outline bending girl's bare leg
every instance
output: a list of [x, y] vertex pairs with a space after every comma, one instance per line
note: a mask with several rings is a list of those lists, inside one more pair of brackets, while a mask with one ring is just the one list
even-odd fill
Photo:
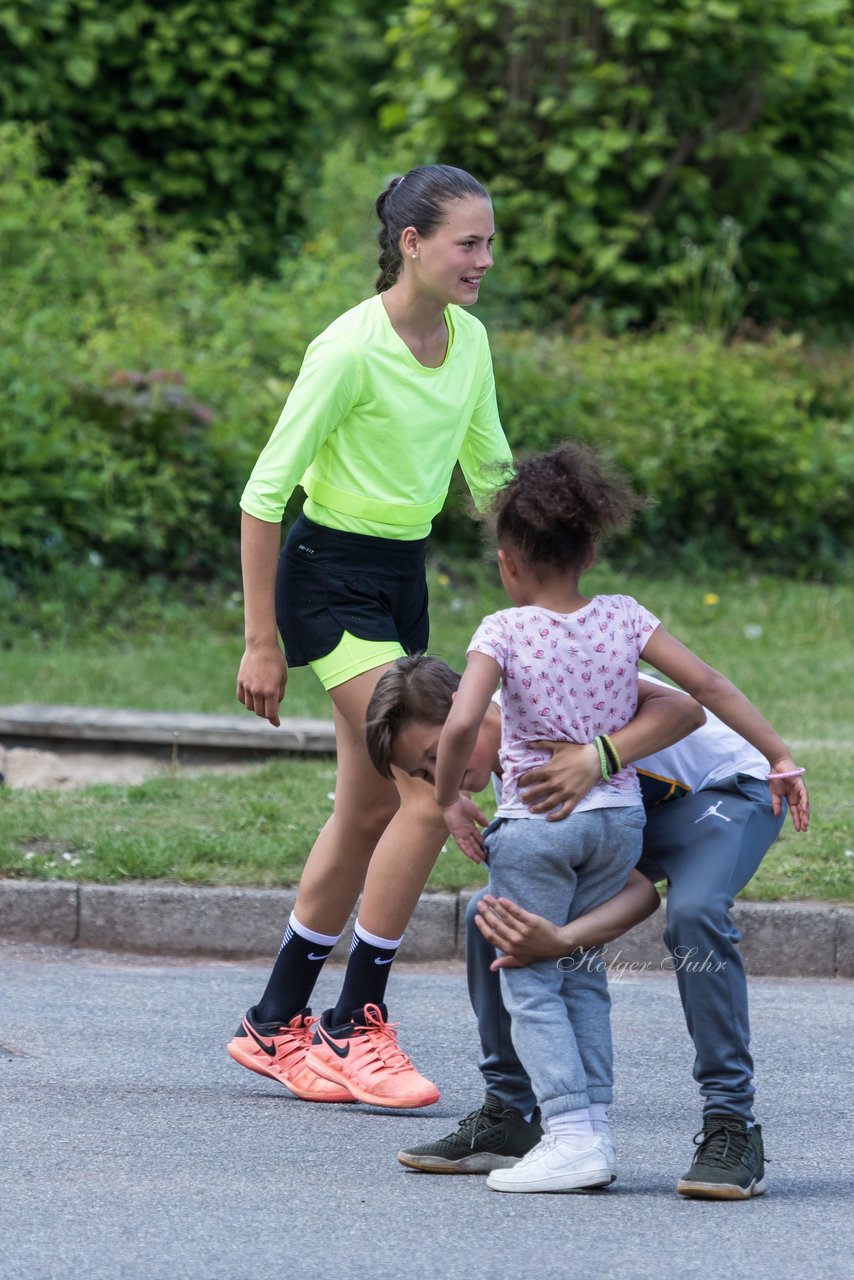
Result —
[[304, 868], [295, 909], [298, 919], [309, 927], [329, 934], [341, 931], [364, 884], [360, 920], [365, 929], [381, 937], [396, 938], [402, 936], [447, 834], [430, 785], [396, 770], [394, 784], [382, 779], [371, 763], [363, 740], [366, 706], [386, 665], [361, 675], [332, 690], [339, 763], [334, 812], [317, 839]]
[[359, 918], [364, 928], [378, 935], [393, 938], [402, 936], [424, 888], [426, 881], [447, 838], [447, 832], [442, 813], [435, 802], [433, 786], [420, 779], [412, 778], [398, 770], [394, 770], [395, 780], [400, 796], [400, 808], [383, 831], [372, 856], [365, 880]]
[[[362, 726], [355, 727], [335, 702], [336, 689], [332, 694], [338, 761], [334, 811], [319, 834], [305, 864], [299, 886], [295, 913], [302, 924], [321, 933], [336, 934], [342, 931], [362, 889], [373, 851], [384, 830], [398, 810], [400, 801], [394, 784], [380, 777], [370, 762], [364, 743]], [[376, 673], [371, 672], [340, 687], [342, 691]]]
[[[368, 858], [370, 866], [344, 978], [336, 1005], [324, 1013], [305, 1058], [306, 1067], [334, 1086], [343, 1086], [360, 1101], [380, 1106], [420, 1107], [438, 1100], [439, 1090], [417, 1070], [388, 1033], [384, 1008], [386, 985], [402, 934], [445, 837], [444, 822], [427, 785], [402, 776], [389, 785], [373, 770], [363, 738], [366, 706], [383, 668], [352, 680], [333, 691], [338, 742], [346, 768], [340, 771], [334, 819], [318, 844], [304, 875], [296, 910], [300, 925], [308, 912], [321, 919], [333, 880], [344, 871], [348, 891], [336, 890], [340, 921]], [[346, 872], [347, 837], [351, 824], [360, 829], [360, 873]]]
[[378, 838], [400, 804], [394, 784], [382, 778], [371, 766], [364, 744], [360, 718], [380, 671], [354, 679], [332, 694], [339, 761], [334, 812], [319, 835], [304, 868], [293, 914], [261, 999], [253, 1009], [257, 1021], [286, 1023], [308, 1003], [323, 962], [345, 925], [364, 882], [366, 869]]

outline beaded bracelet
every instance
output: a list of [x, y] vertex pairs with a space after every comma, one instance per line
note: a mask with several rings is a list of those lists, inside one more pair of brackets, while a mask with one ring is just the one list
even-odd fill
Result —
[[800, 767], [789, 771], [766, 774], [766, 780], [774, 780], [794, 778], [804, 775], [806, 771], [804, 767]]

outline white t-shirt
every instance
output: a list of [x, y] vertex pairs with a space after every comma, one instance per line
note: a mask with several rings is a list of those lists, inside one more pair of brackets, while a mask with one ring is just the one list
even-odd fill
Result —
[[[711, 712], [706, 711], [706, 723], [689, 735], [671, 746], [635, 762], [635, 767], [639, 772], [670, 780], [681, 789], [695, 791], [708, 787], [716, 781], [738, 773], [764, 780], [770, 767], [764, 756], [741, 736], [727, 726]], [[675, 687], [643, 671], [640, 680], [670, 688]]]

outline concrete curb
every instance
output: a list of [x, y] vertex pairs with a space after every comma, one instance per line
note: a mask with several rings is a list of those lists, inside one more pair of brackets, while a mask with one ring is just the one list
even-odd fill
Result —
[[[241, 959], [274, 957], [295, 898], [295, 890], [228, 887], [200, 888], [157, 882], [110, 886], [83, 883], [0, 880], [0, 939], [139, 953]], [[828, 977], [854, 978], [854, 907], [819, 903], [738, 903], [732, 912], [743, 937], [741, 947], [749, 974], [757, 976]], [[464, 955], [464, 914], [472, 892], [425, 894], [418, 904], [401, 950], [401, 960], [412, 962], [458, 959]], [[636, 972], [673, 967], [661, 940], [665, 914], [661, 911], [607, 948], [607, 960], [613, 971]], [[345, 960], [350, 941], [347, 930], [332, 957]]]
[[166, 748], [176, 763], [188, 755], [190, 759], [225, 754], [243, 756], [258, 752], [268, 756], [283, 753], [335, 755], [335, 732], [332, 720], [288, 717], [277, 727], [248, 714], [220, 714], [144, 711], [128, 709], [27, 703], [0, 707], [0, 742], [7, 747], [33, 746], [80, 750], [88, 745], [91, 749], [114, 751], [122, 747], [153, 750]]

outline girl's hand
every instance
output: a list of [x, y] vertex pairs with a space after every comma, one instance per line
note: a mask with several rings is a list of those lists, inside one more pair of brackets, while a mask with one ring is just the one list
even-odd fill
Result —
[[278, 709], [284, 695], [287, 679], [287, 665], [281, 649], [275, 643], [270, 646], [246, 648], [238, 672], [236, 696], [248, 709], [260, 717], [265, 718], [276, 728], [280, 725]]
[[527, 911], [508, 899], [485, 895], [478, 903], [475, 923], [487, 941], [505, 953], [494, 960], [490, 967], [492, 971], [513, 967], [522, 967], [535, 961], [564, 956], [567, 950], [558, 927], [543, 917]]
[[481, 864], [484, 860], [483, 838], [476, 824], [486, 826], [488, 821], [473, 801], [465, 795], [460, 795], [453, 804], [443, 807], [443, 814], [448, 829], [462, 853], [476, 863]]
[[538, 741], [531, 744], [535, 749], [551, 752], [551, 760], [531, 770], [520, 779], [521, 795], [524, 802], [534, 813], [548, 813], [548, 821], [558, 821], [572, 812], [578, 802], [601, 778], [601, 768], [597, 751], [594, 745], [549, 741]]
[[[786, 799], [795, 829], [800, 832], [808, 830], [809, 822], [809, 798], [803, 775], [797, 777], [769, 779], [774, 814], [779, 815], [782, 811], [782, 800]], [[789, 773], [797, 768], [791, 757], [785, 756], [773, 763], [770, 773]]]

